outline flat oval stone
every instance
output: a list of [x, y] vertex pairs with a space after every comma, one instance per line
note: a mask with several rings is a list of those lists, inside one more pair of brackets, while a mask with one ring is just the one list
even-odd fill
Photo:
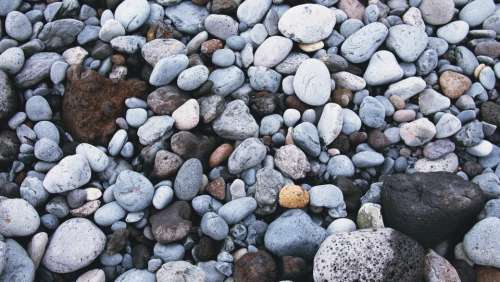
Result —
[[0, 233], [4, 236], [10, 237], [17, 236], [27, 236], [33, 234], [38, 228], [40, 224], [40, 219], [38, 213], [30, 203], [22, 199], [7, 199], [0, 201]]
[[322, 40], [328, 37], [331, 33], [335, 25], [336, 19], [334, 13], [326, 7], [316, 4], [303, 4], [301, 5], [295, 6], [287, 10], [280, 18], [278, 24], [278, 28], [283, 35], [299, 43], [314, 43]]
[[254, 66], [262, 66], [270, 68], [276, 66], [286, 58], [290, 52], [293, 46], [293, 42], [289, 39], [281, 36], [273, 36], [268, 38], [259, 46], [255, 52], [254, 57]]
[[133, 31], [137, 29], [143, 25], [149, 17], [150, 11], [150, 7], [149, 3], [145, 0], [125, 0], [116, 8], [115, 13], [115, 19], [123, 25], [128, 32]]
[[150, 205], [154, 194], [154, 188], [150, 181], [143, 175], [137, 172], [129, 170], [124, 170], [119, 175], [113, 187], [113, 193], [116, 200], [123, 208], [130, 212], [140, 211]]
[[305, 103], [314, 106], [322, 105], [328, 101], [331, 91], [331, 81], [328, 69], [324, 63], [316, 59], [307, 59], [301, 63], [294, 77], [293, 82], [294, 91], [299, 99]]

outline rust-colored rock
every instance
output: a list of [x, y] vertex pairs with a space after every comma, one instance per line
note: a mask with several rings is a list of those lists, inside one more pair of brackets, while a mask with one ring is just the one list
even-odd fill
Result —
[[302, 208], [306, 207], [309, 202], [309, 193], [300, 186], [296, 185], [287, 185], [280, 190], [279, 195], [279, 203], [281, 207], [288, 208]]
[[349, 18], [352, 18], [362, 20], [363, 18], [364, 12], [364, 8], [363, 4], [359, 2], [361, 1], [355, 0], [340, 0], [339, 5], [338, 3], [338, 8], [342, 10], [347, 14]]
[[496, 282], [500, 281], [500, 269], [491, 267], [480, 266], [476, 266], [475, 268], [476, 276], [476, 282]]
[[223, 44], [221, 40], [217, 39], [211, 39], [202, 43], [200, 49], [202, 54], [204, 54], [208, 56], [211, 56], [216, 50], [221, 49], [223, 48]]
[[226, 143], [221, 145], [214, 150], [210, 156], [209, 160], [208, 162], [210, 168], [215, 167], [221, 164], [229, 158], [234, 149], [232, 145], [228, 143]]
[[463, 95], [471, 86], [471, 80], [466, 76], [462, 74], [451, 71], [446, 71], [441, 74], [439, 79], [439, 83], [444, 94], [448, 97], [452, 99], [456, 99]]
[[187, 236], [192, 226], [190, 219], [191, 215], [191, 207], [189, 203], [184, 201], [178, 201], [173, 203], [165, 209], [151, 216], [150, 220], [153, 236], [158, 243], [166, 244], [181, 240]]
[[189, 100], [189, 97], [176, 87], [172, 86], [165, 86], [157, 89], [148, 95], [147, 99], [147, 103], [153, 112], [159, 115], [171, 115], [174, 111], [188, 100]]
[[138, 80], [112, 80], [102, 76], [93, 70], [82, 71], [80, 66], [73, 66], [69, 69], [67, 77], [68, 81], [63, 99], [62, 110], [62, 116], [65, 127], [77, 141], [106, 145], [116, 130], [115, 119], [123, 115], [125, 106], [123, 101], [130, 97], [142, 97], [146, 94], [147, 86], [145, 82]]
[[256, 251], [258, 252], [247, 253], [237, 260], [235, 264], [234, 277], [235, 282], [253, 282], [257, 281], [262, 282], [273, 282], [278, 281], [277, 276], [277, 268], [276, 264], [271, 255], [266, 252], [262, 250]]
[[308, 270], [307, 267], [307, 262], [303, 258], [299, 257], [287, 256], [281, 257], [281, 279], [296, 281], [302, 281], [307, 275]]
[[285, 100], [285, 101], [287, 108], [291, 108], [299, 110], [300, 112], [304, 112], [305, 110], [309, 109], [309, 106], [304, 103], [297, 98], [297, 97], [293, 95], [291, 96], [287, 96]]
[[226, 187], [224, 179], [222, 177], [218, 177], [209, 183], [206, 188], [207, 191], [210, 195], [219, 200], [224, 200], [225, 198], [225, 193]]

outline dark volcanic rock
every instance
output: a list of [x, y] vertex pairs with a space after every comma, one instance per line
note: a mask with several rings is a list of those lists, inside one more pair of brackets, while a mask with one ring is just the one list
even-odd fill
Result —
[[480, 111], [481, 115], [481, 119], [487, 122], [500, 126], [500, 105], [490, 101], [487, 101], [481, 105]]
[[0, 169], [8, 168], [17, 157], [19, 151], [20, 143], [15, 132], [10, 130], [4, 130], [0, 132]]
[[105, 77], [101, 76], [95, 71], [89, 71], [81, 72], [80, 66], [74, 66], [68, 72], [68, 82], [63, 100], [63, 107], [62, 111], [65, 127], [72, 135], [76, 139], [81, 142], [97, 143], [106, 146], [109, 140], [116, 130], [115, 119], [123, 115], [125, 99], [133, 96], [142, 97], [145, 95], [147, 86], [145, 82], [137, 80], [112, 80]]
[[6, 119], [11, 117], [16, 111], [18, 104], [18, 98], [15, 92], [12, 88], [12, 85], [8, 76], [4, 71], [0, 71], [0, 120]]
[[177, 88], [173, 86], [165, 86], [157, 89], [149, 94], [147, 98], [147, 102], [149, 106], [153, 112], [159, 115], [170, 115], [179, 107], [187, 101], [190, 97], [185, 94]]
[[468, 226], [483, 207], [484, 197], [482, 192], [478, 185], [464, 180], [455, 174], [444, 172], [434, 172], [430, 173], [396, 174], [385, 178], [381, 196], [383, 211], [384, 221], [387, 226], [392, 227], [406, 234], [419, 241], [426, 246], [432, 246], [461, 232]]
[[266, 252], [262, 250], [258, 250], [260, 251], [245, 254], [241, 258], [237, 260], [235, 264], [234, 277], [235, 282], [251, 282], [255, 281], [264, 282], [272, 282], [277, 281], [277, 268], [276, 264], [271, 255]]
[[189, 203], [184, 201], [176, 201], [167, 208], [157, 213], [150, 217], [150, 221], [154, 238], [160, 243], [165, 244], [180, 240], [187, 236], [191, 228], [192, 224], [190, 220], [191, 212], [191, 207]]
[[181, 131], [174, 134], [171, 138], [171, 147], [172, 151], [180, 156], [185, 159], [194, 158], [200, 159], [204, 163], [207, 161], [212, 151], [215, 149], [216, 145], [215, 139], [212, 137], [201, 135], [196, 135], [188, 131]]

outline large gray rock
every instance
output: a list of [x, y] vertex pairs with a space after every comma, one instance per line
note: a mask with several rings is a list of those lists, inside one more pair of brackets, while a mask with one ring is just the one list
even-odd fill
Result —
[[278, 28], [283, 35], [299, 43], [315, 43], [328, 37], [331, 33], [334, 27], [336, 20], [334, 13], [326, 7], [316, 4], [304, 4], [295, 6], [287, 10], [280, 18], [278, 24]]
[[383, 24], [378, 22], [374, 22], [367, 25], [357, 31], [353, 34], [348, 37], [344, 42], [341, 47], [341, 52], [342, 56], [348, 60], [353, 63], [361, 63], [369, 60], [372, 55], [384, 41], [388, 35], [388, 31], [387, 27]]
[[216, 134], [224, 138], [234, 140], [243, 140], [247, 138], [258, 136], [259, 126], [251, 114], [249, 109], [242, 100], [234, 100], [226, 105], [226, 107], [223, 112], [213, 123], [213, 128]]
[[51, 168], [44, 178], [43, 183], [44, 188], [50, 193], [60, 193], [73, 190], [82, 186], [91, 180], [91, 170], [87, 160], [83, 155], [72, 155], [64, 158], [55, 166]]
[[300, 100], [305, 103], [314, 106], [322, 105], [328, 101], [331, 93], [331, 80], [329, 71], [323, 62], [317, 59], [307, 59], [300, 64], [293, 79], [293, 86], [295, 93]]
[[106, 236], [97, 226], [87, 219], [83, 218], [72, 218], [62, 223], [55, 231], [51, 238], [42, 262], [45, 267], [51, 271], [58, 273], [69, 273], [80, 269], [92, 263], [103, 251], [106, 243]]
[[314, 223], [308, 214], [302, 210], [294, 209], [286, 212], [269, 224], [269, 225], [264, 238], [265, 247], [277, 256], [297, 256], [309, 258], [313, 257], [322, 241], [324, 240], [327, 234], [325, 229]]
[[205, 7], [193, 4], [191, 1], [184, 1], [177, 5], [170, 6], [165, 9], [165, 14], [173, 23], [177, 30], [189, 34], [197, 34], [203, 30], [203, 23], [205, 19], [209, 13]]
[[424, 30], [418, 27], [410, 25], [404, 24], [396, 25], [390, 28], [386, 43], [389, 49], [395, 52], [399, 58], [406, 62], [412, 62], [418, 59], [419, 55], [426, 49], [428, 42], [428, 37]]
[[38, 228], [40, 224], [40, 219], [38, 213], [32, 205], [23, 199], [5, 199], [0, 201], [0, 233], [4, 236], [11, 237], [32, 235]]
[[4, 246], [5, 250], [5, 264], [2, 272], [0, 276], [0, 282], [25, 281], [34, 281], [35, 277], [35, 267], [31, 259], [25, 249], [14, 240], [12, 239], [7, 239]]
[[199, 192], [202, 186], [203, 178], [203, 168], [201, 162], [197, 159], [193, 158], [186, 161], [180, 168], [175, 179], [174, 185], [174, 189], [176, 197], [182, 200], [190, 200], [194, 198]]
[[463, 246], [467, 257], [471, 259], [476, 264], [500, 268], [500, 240], [498, 240], [498, 234], [500, 234], [500, 218], [492, 217], [488, 217], [475, 224], [473, 228], [464, 236]]
[[228, 162], [228, 168], [230, 173], [235, 174], [240, 173], [245, 170], [253, 167], [261, 163], [264, 159], [267, 151], [265, 145], [257, 138], [248, 138], [239, 144], [229, 157]]
[[381, 229], [366, 229], [350, 232], [335, 233], [327, 238], [321, 245], [314, 258], [313, 275], [315, 281], [375, 281], [379, 282], [386, 281], [423, 281], [423, 265], [425, 253], [423, 248], [409, 237], [391, 228], [383, 228]]
[[77, 35], [81, 32], [85, 25], [83, 22], [73, 19], [61, 19], [45, 24], [43, 28], [39, 33], [38, 38], [43, 42], [44, 42], [47, 49], [52, 50], [71, 45], [76, 39]]
[[137, 172], [130, 170], [124, 170], [119, 175], [112, 189], [114, 197], [118, 203], [126, 210], [130, 212], [136, 212], [142, 210], [150, 205], [154, 194], [154, 188], [150, 181], [143, 175]]
[[43, 80], [48, 77], [50, 73], [50, 69], [53, 63], [57, 61], [62, 60], [62, 58], [59, 54], [51, 52], [41, 52], [33, 55], [26, 61], [24, 66], [21, 71], [15, 77], [15, 82], [18, 87], [23, 88], [27, 88], [35, 85]]

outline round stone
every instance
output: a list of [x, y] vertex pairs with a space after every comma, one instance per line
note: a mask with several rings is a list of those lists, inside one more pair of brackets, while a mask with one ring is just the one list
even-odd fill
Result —
[[455, 5], [455, 0], [423, 0], [418, 8], [419, 8], [422, 15], [423, 20], [432, 25], [442, 25], [448, 23], [453, 18]]
[[55, 231], [51, 238], [43, 259], [43, 265], [52, 272], [61, 273], [69, 273], [84, 268], [93, 262], [103, 251], [106, 243], [106, 236], [100, 229], [89, 220], [84, 218], [72, 218], [62, 223]]
[[279, 206], [286, 208], [303, 208], [307, 206], [309, 202], [309, 193], [300, 186], [296, 185], [287, 185], [280, 190], [279, 195]]
[[279, 36], [271, 36], [264, 41], [256, 50], [254, 56], [254, 66], [262, 66], [270, 68], [275, 66], [282, 62], [289, 54], [293, 46], [293, 41], [285, 37]]
[[314, 106], [324, 105], [329, 99], [331, 91], [331, 85], [332, 85], [328, 69], [323, 62], [317, 59], [308, 59], [303, 61], [298, 68], [293, 80], [293, 86], [295, 93], [300, 100], [305, 103]]
[[177, 79], [177, 84], [180, 89], [187, 91], [192, 91], [198, 88], [204, 84], [208, 79], [209, 75], [209, 71], [207, 67], [203, 65], [198, 65], [186, 69], [180, 73]]
[[44, 188], [50, 193], [60, 193], [73, 190], [82, 186], [91, 180], [91, 169], [85, 157], [77, 154], [65, 157], [55, 166], [51, 168], [44, 178], [43, 183]]
[[24, 53], [22, 49], [18, 47], [11, 47], [3, 52], [0, 56], [0, 69], [10, 74], [15, 74], [19, 72], [22, 68], [24, 64], [25, 60], [25, 58]]
[[136, 30], [144, 24], [148, 18], [150, 13], [150, 7], [149, 3], [145, 0], [125, 0], [119, 4], [115, 11], [115, 19], [122, 24], [125, 29], [130, 32]]
[[500, 233], [500, 219], [495, 217], [488, 217], [475, 224], [471, 230], [464, 236], [463, 246], [467, 257], [471, 259], [475, 264], [490, 266], [498, 268], [500, 267], [500, 241], [495, 239], [499, 231]]
[[281, 33], [287, 37], [299, 43], [314, 43], [322, 40], [328, 37], [331, 33], [334, 27], [336, 20], [335, 16], [331, 10], [324, 6], [316, 4], [301, 4], [293, 7], [285, 11], [285, 12], [279, 19], [278, 24], [278, 28]]
[[25, 41], [31, 37], [32, 33], [32, 26], [30, 21], [28, 17], [24, 14], [20, 12], [16, 11], [11, 11], [7, 16], [5, 20], [5, 30], [8, 35], [13, 38], [19, 41]]
[[34, 235], [40, 224], [40, 218], [37, 212], [31, 204], [22, 199], [5, 199], [0, 201], [0, 232], [3, 236], [12, 237]]
[[126, 210], [130, 212], [134, 212], [142, 210], [150, 205], [154, 194], [154, 188], [150, 181], [143, 175], [137, 172], [129, 170], [123, 170], [118, 176], [115, 184], [112, 189], [114, 197], [118, 203]]

